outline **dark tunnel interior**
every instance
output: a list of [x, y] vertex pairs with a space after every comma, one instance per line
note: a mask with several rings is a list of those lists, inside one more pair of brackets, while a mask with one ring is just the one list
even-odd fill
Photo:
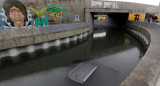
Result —
[[[123, 28], [121, 29], [125, 28], [126, 25], [128, 20], [129, 13], [91, 13], [92, 18], [91, 16], [92, 19], [93, 17], [92, 21], [95, 21], [93, 23], [94, 29], [98, 29], [96, 28], [100, 29], [115, 28]], [[103, 21], [96, 21], [97, 18], [94, 17], [94, 15], [107, 15], [107, 18]]]

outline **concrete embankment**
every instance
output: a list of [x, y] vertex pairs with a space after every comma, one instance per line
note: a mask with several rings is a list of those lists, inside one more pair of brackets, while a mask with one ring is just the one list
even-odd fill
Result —
[[142, 58], [140, 62], [138, 63], [136, 67], [131, 73], [124, 81], [121, 85], [122, 86], [155, 86], [157, 82], [159, 74], [160, 60], [160, 55], [159, 50], [160, 52], [160, 45], [159, 47], [160, 41], [160, 35], [158, 34], [157, 33], [155, 29], [154, 25], [153, 28], [147, 27], [151, 23], [146, 23], [148, 24], [141, 22], [135, 22], [137, 23], [132, 23], [128, 26], [131, 28], [139, 31], [143, 33], [149, 41], [150, 43], [148, 48], [145, 54]]
[[33, 28], [13, 29], [9, 29], [0, 31], [0, 50], [12, 48], [17, 47], [29, 45], [34, 44], [41, 43], [54, 40], [62, 38], [69, 37], [76, 35], [77, 35], [90, 31], [90, 26], [85, 26], [83, 27], [77, 28], [65, 30], [57, 31], [50, 31], [52, 32], [48, 31], [47, 33], [42, 32], [42, 29], [46, 29], [44, 28], [37, 28], [39, 27]]

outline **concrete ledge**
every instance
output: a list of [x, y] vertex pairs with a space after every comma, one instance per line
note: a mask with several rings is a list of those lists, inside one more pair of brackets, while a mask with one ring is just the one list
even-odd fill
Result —
[[1, 38], [4, 39], [10, 39], [14, 37], [9, 33], [11, 33], [10, 30], [4, 30], [0, 32], [1, 34]]
[[32, 36], [32, 31], [30, 31], [34, 28], [24, 28], [19, 30], [21, 30], [21, 34], [22, 32], [24, 36]]
[[34, 44], [45, 42], [57, 39], [68, 37], [80, 34], [86, 32], [90, 31], [91, 28], [89, 27], [82, 27], [84, 28], [80, 28], [67, 30], [60, 31], [48, 33], [41, 33], [41, 29], [39, 28], [31, 28], [15, 29], [11, 29], [0, 31], [0, 50], [12, 48], [17, 47], [29, 45]]
[[143, 32], [143, 33], [150, 42], [150, 43], [149, 47], [144, 56], [133, 71], [131, 73], [124, 81], [125, 82], [122, 82], [121, 86], [155, 86], [157, 78], [156, 79], [157, 74], [157, 70], [159, 70], [160, 62], [160, 45], [159, 47], [160, 41], [160, 36], [156, 33], [144, 27], [142, 27], [134, 25], [130, 25], [128, 26], [132, 28], [140, 31]]
[[1, 50], [4, 49], [12, 48], [17, 46], [15, 41], [13, 40], [15, 39], [8, 39], [10, 40], [6, 40], [0, 41], [0, 48]]
[[33, 37], [31, 36], [27, 36], [23, 37], [20, 37], [14, 38], [15, 42], [16, 42], [17, 46], [22, 46], [29, 45], [35, 43], [33, 41]]
[[34, 44], [39, 43], [45, 42], [48, 41], [48, 37], [47, 34], [43, 34], [41, 35], [35, 35], [34, 38]]

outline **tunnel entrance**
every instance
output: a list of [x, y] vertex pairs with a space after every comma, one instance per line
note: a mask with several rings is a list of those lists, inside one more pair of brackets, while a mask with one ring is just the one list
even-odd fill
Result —
[[109, 28], [116, 28], [120, 29], [125, 28], [126, 25], [128, 20], [129, 13], [111, 13], [107, 12], [109, 13], [105, 12], [100, 12], [102, 13], [98, 12], [100, 13], [92, 12], [91, 13], [91, 20], [93, 24], [91, 25], [93, 25], [93, 29], [100, 29], [105, 30]]

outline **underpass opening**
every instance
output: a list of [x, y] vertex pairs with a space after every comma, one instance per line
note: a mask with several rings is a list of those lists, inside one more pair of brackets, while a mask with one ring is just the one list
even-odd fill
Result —
[[94, 21], [94, 24], [92, 24], [94, 29], [98, 29], [105, 30], [111, 28], [119, 28], [117, 29], [121, 28], [124, 29], [127, 23], [128, 19], [129, 13], [109, 13], [103, 12], [95, 13], [96, 12], [90, 14], [93, 16], [93, 19], [90, 19]]

